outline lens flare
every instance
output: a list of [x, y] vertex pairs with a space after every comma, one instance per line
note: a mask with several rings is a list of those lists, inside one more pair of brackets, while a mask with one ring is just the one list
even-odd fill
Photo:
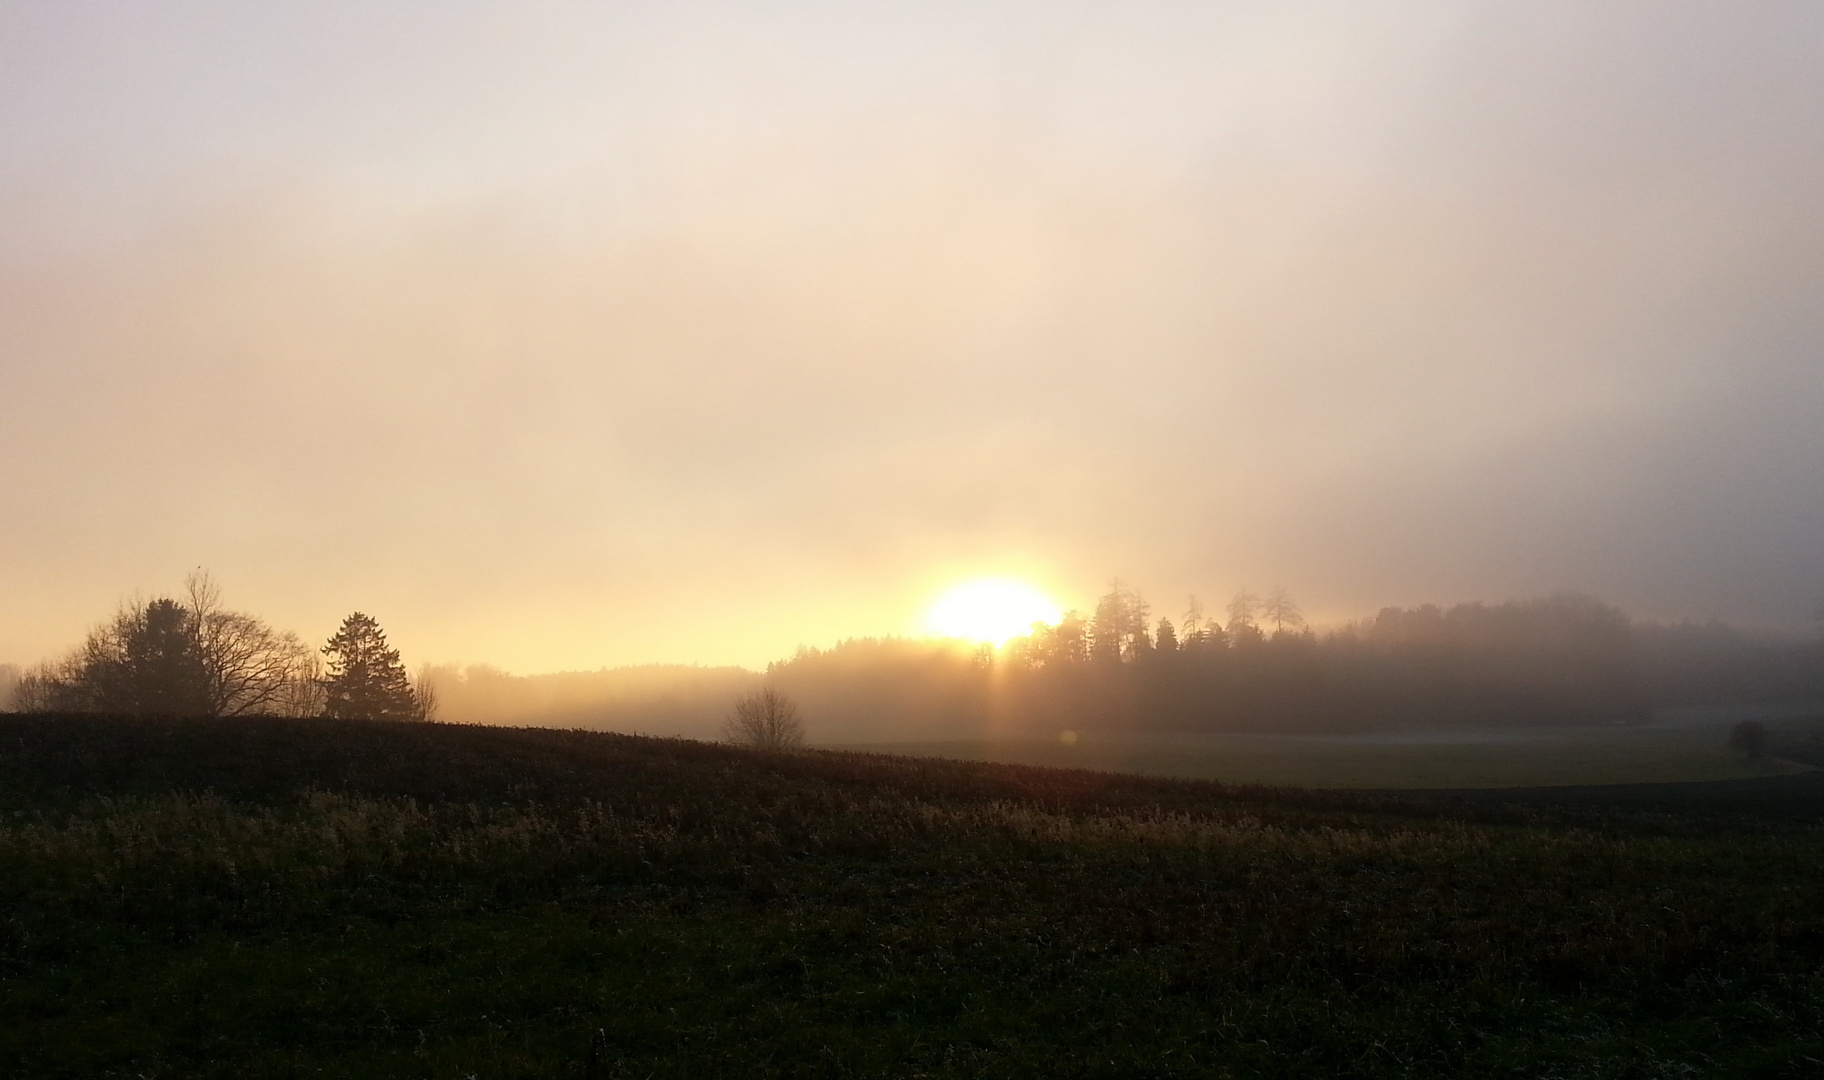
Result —
[[1028, 633], [1035, 622], [1056, 623], [1062, 614], [1058, 605], [1037, 589], [1023, 582], [1000, 578], [983, 578], [957, 585], [940, 596], [928, 611], [927, 624], [929, 631], [940, 636], [968, 639], [998, 646], [1011, 638]]

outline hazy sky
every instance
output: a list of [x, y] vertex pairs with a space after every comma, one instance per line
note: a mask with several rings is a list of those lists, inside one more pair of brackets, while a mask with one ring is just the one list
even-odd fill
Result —
[[190, 567], [209, 566], [232, 604], [318, 639], [356, 607], [377, 617], [409, 660], [489, 660], [523, 672], [658, 660], [761, 663], [804, 643], [912, 629], [935, 590], [978, 573], [1020, 576], [1081, 607], [1118, 574], [1175, 617], [1192, 591], [1216, 607], [1238, 586], [1282, 582], [1321, 619], [1395, 604], [1588, 590], [1645, 617], [1719, 616], [1755, 625], [1801, 625], [1824, 588], [1824, 3], [1793, 2], [1181, 3], [860, 3], [0, 2], [0, 660], [31, 662], [67, 648], [126, 595], [174, 589]]

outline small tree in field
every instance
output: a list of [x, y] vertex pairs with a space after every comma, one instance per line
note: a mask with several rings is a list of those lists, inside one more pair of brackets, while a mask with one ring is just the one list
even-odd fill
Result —
[[1753, 720], [1745, 720], [1734, 724], [1730, 731], [1729, 743], [1731, 747], [1744, 751], [1751, 757], [1758, 758], [1764, 755], [1768, 745], [1769, 731], [1763, 723]]
[[768, 688], [738, 698], [725, 726], [725, 737], [731, 744], [769, 751], [788, 751], [801, 748], [803, 744], [803, 725], [794, 702], [776, 691]]
[[332, 717], [350, 719], [397, 720], [425, 720], [425, 711], [412, 687], [397, 650], [389, 647], [384, 633], [373, 618], [357, 611], [349, 616], [323, 649], [328, 661], [328, 673], [324, 683], [326, 712]]

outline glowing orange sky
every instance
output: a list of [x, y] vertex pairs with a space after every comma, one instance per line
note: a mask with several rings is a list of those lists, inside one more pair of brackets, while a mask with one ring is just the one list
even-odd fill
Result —
[[1119, 574], [1175, 618], [1192, 591], [1216, 607], [1238, 586], [1284, 582], [1320, 620], [1397, 604], [1587, 589], [1641, 613], [1798, 625], [1824, 587], [1824, 305], [1824, 10], [1815, 6], [1552, 3], [1480, 3], [693, 4], [6, 4], [0, 18], [0, 660], [26, 664], [68, 647], [124, 595], [173, 589], [191, 566], [210, 567], [232, 603], [315, 639], [356, 607], [376, 615], [412, 660], [488, 660], [522, 672], [660, 660], [762, 663], [803, 643], [917, 630], [933, 595], [966, 577], [1011, 575], [1081, 608]]

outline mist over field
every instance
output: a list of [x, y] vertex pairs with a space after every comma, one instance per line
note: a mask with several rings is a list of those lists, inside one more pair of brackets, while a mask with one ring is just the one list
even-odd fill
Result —
[[307, 9], [202, 1], [154, 6], [18, 3], [0, 9], [0, 459], [10, 466], [0, 549], [0, 660], [26, 666], [67, 649], [122, 598], [208, 566], [241, 607], [317, 641], [351, 610], [373, 611], [415, 662], [491, 664], [520, 675], [655, 663], [761, 666], [848, 638], [914, 634], [934, 594], [980, 574], [1027, 580], [1066, 606], [1086, 606], [1119, 573], [1175, 620], [1187, 592], [1219, 606], [1236, 589], [1284, 582], [1322, 628], [1397, 607], [1587, 592], [1646, 620], [1708, 619], [1801, 634], [1824, 587], [1824, 307], [1824, 14], [1813, 4], [1481, 3], [727, 5], [316, 4]]
[[786, 0], [311, 0], [4, 0], [0, 24], [0, 1076], [1144, 1079], [1816, 1077], [1824, 1052], [1824, 5], [1812, 0]]

